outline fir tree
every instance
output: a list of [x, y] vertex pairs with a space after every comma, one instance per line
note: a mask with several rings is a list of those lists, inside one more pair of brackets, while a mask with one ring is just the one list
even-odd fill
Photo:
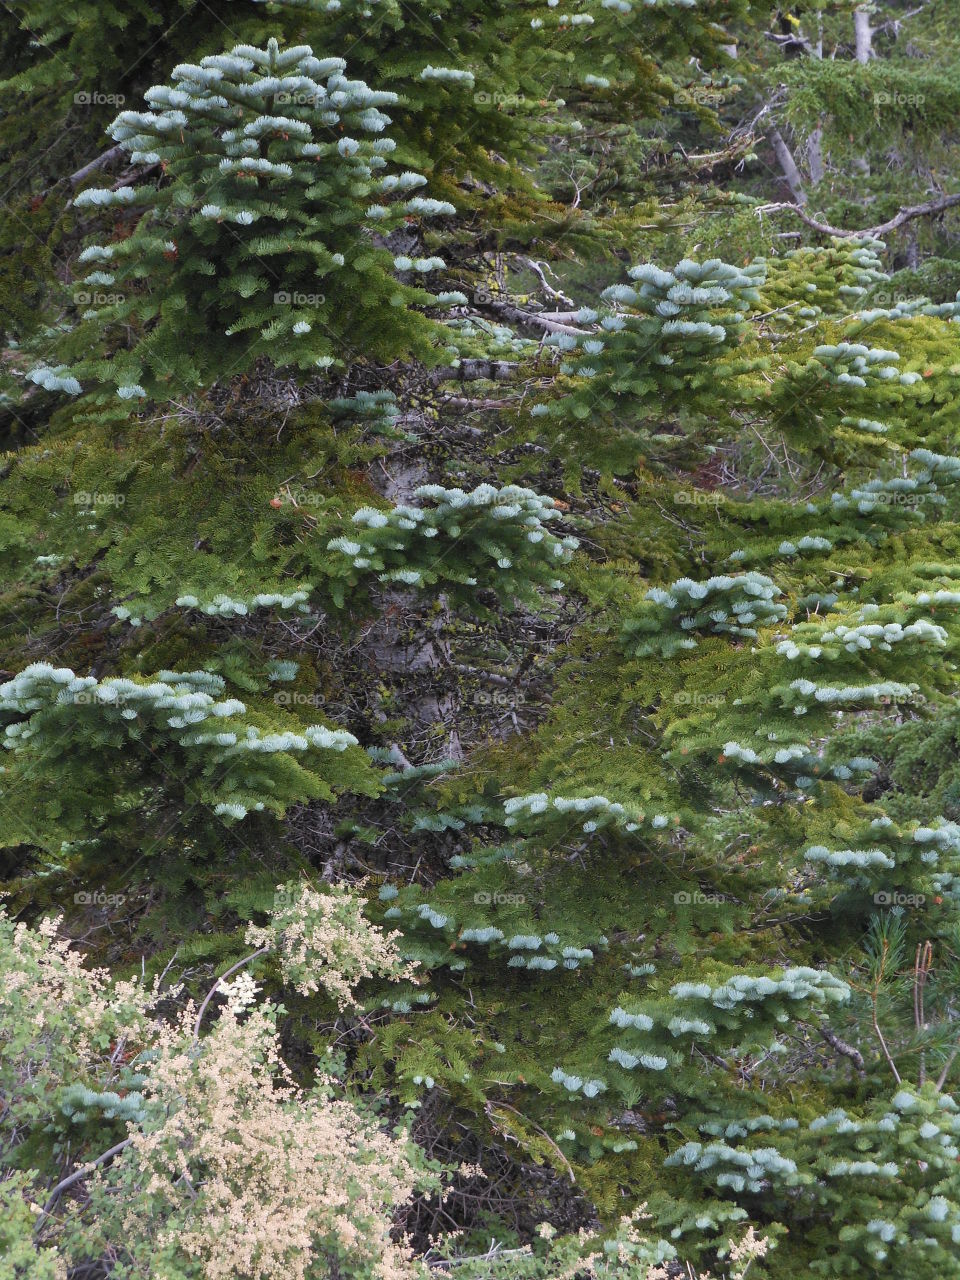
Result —
[[[893, 247], [872, 236], [834, 238], [785, 210], [757, 211], [769, 180], [743, 168], [768, 116], [836, 158], [843, 93], [858, 101], [881, 68], [859, 58], [865, 11], [822, 10], [823, 39], [854, 33], [831, 60], [805, 49], [757, 125], [718, 134], [739, 102], [763, 102], [772, 44], [744, 6], [705, 3], [230, 4], [231, 52], [213, 14], [192, 15], [181, 39], [169, 7], [106, 8], [110, 32], [134, 16], [163, 30], [150, 82], [128, 77], [147, 110], [123, 109], [109, 130], [119, 153], [83, 153], [35, 182], [44, 226], [34, 317], [18, 312], [3, 366], [11, 446], [0, 467], [3, 888], [22, 924], [0, 919], [5, 1031], [0, 1235], [15, 1272], [61, 1279], [74, 1269], [177, 1280], [448, 1274], [486, 1280], [629, 1277], [959, 1276], [957, 963], [960, 857], [957, 748], [959, 302], [920, 238], [936, 288], [897, 273]], [[9, 82], [50, 105], [91, 54], [89, 6], [78, 5], [76, 33], [40, 4], [34, 52], [14, 38]], [[908, 182], [857, 189], [820, 179], [863, 227], [907, 198]], [[929, 70], [899, 63], [898, 33], [874, 12], [869, 37], [905, 83]], [[107, 38], [97, 73], [111, 75], [124, 42]], [[875, 166], [877, 139], [866, 129], [850, 144]], [[819, 18], [783, 16], [802, 46]]]

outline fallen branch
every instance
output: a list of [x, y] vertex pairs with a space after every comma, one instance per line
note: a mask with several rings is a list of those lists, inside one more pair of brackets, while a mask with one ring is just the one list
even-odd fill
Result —
[[861, 1075], [864, 1071], [864, 1060], [862, 1054], [828, 1028], [820, 1027], [820, 1033], [823, 1039], [838, 1053], [852, 1061]]
[[586, 331], [551, 319], [538, 313], [525, 311], [512, 305], [495, 301], [483, 303], [481, 309], [488, 309], [502, 316], [513, 323], [530, 326], [552, 333], [558, 333], [576, 336], [583, 335]]
[[123, 146], [118, 144], [100, 155], [83, 167], [69, 176], [67, 180], [71, 186], [75, 187], [94, 171], [106, 167], [114, 160], [126, 154], [126, 150]]
[[948, 209], [960, 206], [960, 192], [922, 204], [901, 209], [895, 216], [883, 223], [856, 230], [843, 229], [813, 218], [798, 204], [791, 202], [780, 202], [758, 206], [756, 212], [760, 214], [781, 211], [792, 211], [806, 224], [819, 233], [843, 238], [876, 237], [897, 229], [915, 217], [934, 216]]

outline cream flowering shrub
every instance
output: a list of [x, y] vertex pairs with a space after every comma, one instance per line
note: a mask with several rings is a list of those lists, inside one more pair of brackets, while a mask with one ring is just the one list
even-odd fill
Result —
[[34, 1147], [41, 1132], [55, 1139], [75, 1119], [94, 1114], [111, 1118], [135, 1113], [138, 1102], [137, 1077], [130, 1063], [151, 1036], [152, 1007], [158, 996], [157, 983], [151, 989], [136, 980], [114, 982], [106, 970], [85, 967], [82, 958], [58, 933], [60, 919], [44, 919], [35, 930], [14, 922], [0, 909], [0, 1091], [5, 1105], [0, 1110], [0, 1153], [7, 1155], [32, 1133]]
[[116, 1257], [120, 1274], [133, 1280], [326, 1280], [327, 1276], [371, 1280], [407, 1280], [422, 1273], [405, 1244], [391, 1238], [391, 1214], [428, 1178], [403, 1135], [387, 1133], [324, 1084], [306, 1091], [293, 1082], [279, 1055], [275, 1008], [265, 1004], [247, 1008], [253, 985], [246, 979], [229, 986], [227, 1006], [199, 1045], [192, 1038], [188, 1019], [160, 1034], [144, 1088], [149, 1119], [134, 1132], [132, 1143], [110, 1167], [91, 1178], [90, 1203], [67, 1233], [75, 1249], [90, 1249], [92, 1222], [97, 1254]]
[[[57, 937], [56, 920], [31, 929], [0, 916], [0, 1127], [4, 1144], [0, 1166], [0, 1280], [67, 1280], [68, 1275], [105, 1275], [115, 1280], [413, 1280], [423, 1271], [393, 1227], [393, 1214], [420, 1188], [436, 1188], [437, 1176], [402, 1129], [389, 1131], [321, 1074], [309, 1088], [295, 1082], [281, 1056], [276, 1007], [257, 1000], [257, 986], [247, 972], [217, 986], [227, 1002], [198, 1039], [195, 1006], [186, 1001], [176, 1018], [161, 1016], [158, 985], [112, 981]], [[393, 955], [382, 938], [366, 957]]]
[[366, 900], [348, 885], [336, 885], [320, 891], [304, 883], [279, 885], [269, 925], [263, 928], [251, 925], [245, 934], [247, 943], [276, 951], [282, 976], [304, 996], [323, 990], [343, 1009], [355, 1004], [353, 990], [361, 981], [374, 977], [413, 980], [415, 965], [403, 959], [396, 945], [399, 932], [386, 933], [362, 915]]

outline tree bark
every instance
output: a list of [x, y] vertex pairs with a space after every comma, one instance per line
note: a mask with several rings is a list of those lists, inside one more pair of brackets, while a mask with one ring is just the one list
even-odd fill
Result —
[[855, 53], [856, 61], [861, 64], [866, 64], [873, 55], [872, 44], [872, 29], [870, 25], [870, 14], [868, 9], [855, 9], [854, 14], [855, 46]]
[[773, 126], [770, 131], [769, 137], [779, 164], [792, 194], [797, 204], [802, 205], [806, 204], [807, 197], [803, 188], [802, 177], [790, 150], [777, 127]]

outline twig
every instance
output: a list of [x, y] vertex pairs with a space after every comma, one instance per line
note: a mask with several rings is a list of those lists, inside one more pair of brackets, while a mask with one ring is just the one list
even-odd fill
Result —
[[70, 1187], [84, 1178], [96, 1167], [114, 1157], [131, 1144], [134, 1136], [130, 1136], [112, 1147], [95, 1159], [90, 1161], [57, 1184], [53, 1189], [38, 1220], [35, 1230], [38, 1230], [45, 1217], [49, 1216], [50, 1212], [62, 1193]]
[[201, 1023], [207, 1007], [210, 1001], [225, 979], [242, 967], [249, 963], [256, 958], [269, 952], [271, 948], [267, 945], [253, 952], [232, 966], [214, 982], [201, 1005], [194, 1026], [194, 1044], [198, 1043]]
[[945, 1083], [950, 1070], [960, 1050], [960, 1041], [954, 1048], [935, 1084], [935, 1091], [940, 1093]]
[[[928, 940], [923, 943], [918, 943], [915, 961], [913, 992], [915, 1027], [918, 1033], [922, 1032], [926, 1026], [924, 1004], [924, 988], [932, 960], [932, 943]], [[921, 1050], [918, 1080], [918, 1085], [922, 1088], [926, 1077], [926, 1062], [925, 1053]]]

